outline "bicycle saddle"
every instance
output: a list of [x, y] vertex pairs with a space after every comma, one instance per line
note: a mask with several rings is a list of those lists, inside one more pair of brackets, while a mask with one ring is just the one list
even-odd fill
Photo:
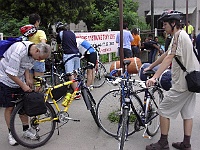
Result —
[[154, 70], [148, 70], [143, 73], [144, 74], [148, 76], [152, 76], [156, 73], [155, 72]]

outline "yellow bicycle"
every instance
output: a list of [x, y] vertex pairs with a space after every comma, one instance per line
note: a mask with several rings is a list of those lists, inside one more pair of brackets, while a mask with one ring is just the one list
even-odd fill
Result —
[[[69, 120], [76, 121], [81, 121], [77, 119], [70, 118], [68, 113], [67, 113], [70, 106], [75, 97], [77, 92], [80, 90], [88, 110], [90, 110], [91, 113], [94, 119], [97, 126], [99, 126], [97, 121], [96, 112], [96, 104], [94, 99], [88, 88], [86, 87], [83, 75], [85, 74], [83, 72], [87, 69], [86, 67], [74, 72], [77, 76], [74, 80], [68, 81], [52, 87], [51, 86], [47, 88], [45, 93], [45, 97], [44, 99], [46, 103], [47, 111], [46, 113], [38, 116], [29, 117], [30, 131], [34, 136], [29, 137], [25, 136], [24, 135], [22, 128], [23, 125], [20, 119], [19, 114], [22, 114], [23, 110], [23, 95], [16, 95], [17, 99], [18, 99], [17, 102], [16, 106], [13, 111], [11, 116], [10, 125], [11, 132], [16, 141], [21, 145], [30, 148], [34, 148], [39, 147], [45, 144], [52, 136], [55, 130], [67, 123]], [[75, 82], [79, 82], [77, 87], [73, 92], [72, 94], [68, 92], [68, 86]], [[64, 110], [61, 110], [60, 105], [59, 107], [58, 100], [62, 97], [64, 97], [62, 104], [64, 106]], [[45, 82], [46, 82], [44, 78], [38, 77], [38, 81], [41, 81], [41, 84], [45, 84]], [[56, 128], [56, 124], [57, 122], [57, 126]]]

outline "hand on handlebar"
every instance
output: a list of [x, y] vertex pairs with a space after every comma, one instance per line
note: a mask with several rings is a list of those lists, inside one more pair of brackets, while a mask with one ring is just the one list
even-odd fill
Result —
[[155, 78], [151, 78], [147, 80], [146, 83], [147, 88], [148, 87], [153, 86], [157, 83], [157, 79]]

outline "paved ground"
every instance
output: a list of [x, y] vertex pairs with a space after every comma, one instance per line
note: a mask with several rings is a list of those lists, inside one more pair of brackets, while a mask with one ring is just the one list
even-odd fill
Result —
[[[111, 137], [106, 134], [96, 126], [89, 111], [87, 111], [86, 107], [82, 99], [80, 100], [75, 100], [69, 110], [70, 117], [82, 120], [79, 122], [69, 122], [64, 126], [60, 130], [60, 136], [56, 130], [53, 136], [46, 145], [35, 149], [40, 150], [118, 150], [118, 141]], [[154, 137], [151, 140], [142, 138], [142, 130], [141, 132], [136, 133], [129, 137], [129, 141], [126, 142], [124, 150], [145, 150], [145, 146], [153, 142], [156, 142], [159, 137], [160, 132]], [[1, 144], [0, 150], [28, 150], [20, 145], [14, 147], [9, 145], [7, 139], [8, 131], [7, 133], [7, 128], [4, 121], [4, 109], [0, 107], [0, 118], [1, 122], [0, 129], [0, 146]], [[200, 128], [200, 100], [198, 99], [197, 101], [193, 132], [192, 140], [193, 150], [199, 150]], [[182, 127], [182, 122], [180, 116], [175, 120], [171, 120], [171, 129], [169, 135], [169, 142], [171, 143], [175, 141], [181, 141], [183, 136]], [[104, 84], [101, 88], [92, 90], [92, 93], [95, 98], [96, 102], [98, 102], [102, 95], [112, 88], [114, 88], [108, 84]], [[170, 147], [171, 150], [176, 150], [171, 147]], [[198, 98], [200, 96], [198, 93]]]

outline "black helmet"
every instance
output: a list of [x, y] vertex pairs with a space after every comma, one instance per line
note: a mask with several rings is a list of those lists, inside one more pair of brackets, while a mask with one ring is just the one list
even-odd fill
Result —
[[174, 10], [165, 10], [162, 14], [158, 20], [158, 21], [167, 22], [170, 20], [176, 20], [181, 21], [182, 19], [182, 14], [184, 13]]
[[62, 22], [59, 22], [55, 25], [57, 34], [59, 31], [67, 29], [66, 26], [67, 28], [67, 24], [63, 24]]

